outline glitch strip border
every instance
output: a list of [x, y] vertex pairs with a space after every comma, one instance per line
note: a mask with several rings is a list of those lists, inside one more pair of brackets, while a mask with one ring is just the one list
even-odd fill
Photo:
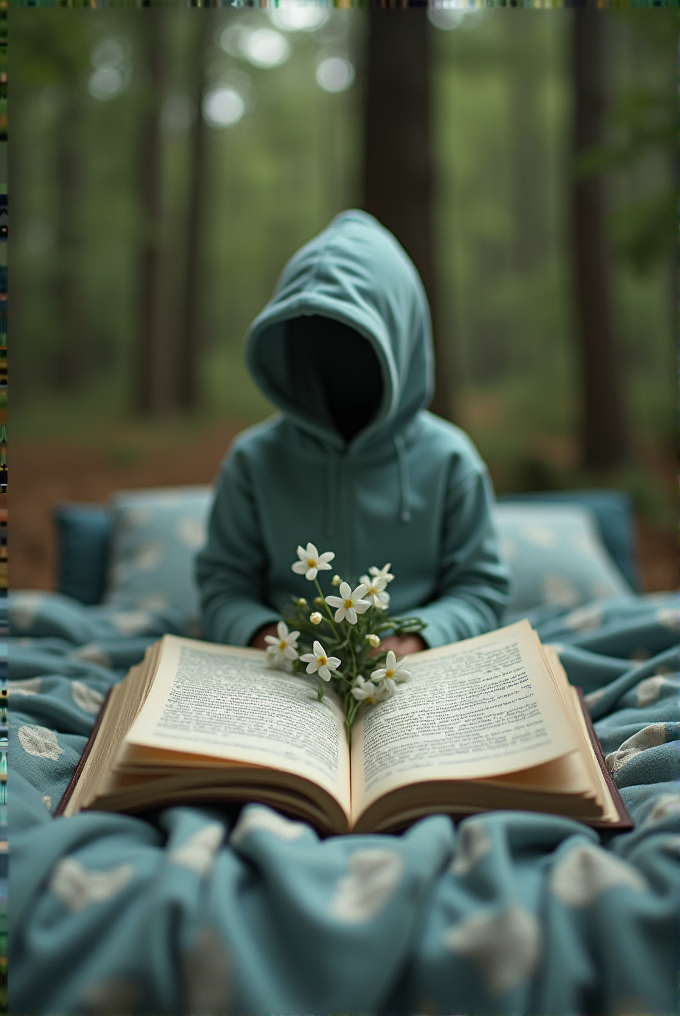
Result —
[[8, 485], [7, 466], [7, 407], [8, 373], [7, 347], [8, 325], [8, 125], [7, 99], [8, 79], [8, 0], [0, 0], [0, 1015], [8, 1014], [7, 982], [8, 920], [7, 910], [8, 896], [7, 780], [8, 763], [7, 759], [8, 737], [7, 713], [8, 627], [8, 564], [7, 541], [8, 519], [7, 492]]

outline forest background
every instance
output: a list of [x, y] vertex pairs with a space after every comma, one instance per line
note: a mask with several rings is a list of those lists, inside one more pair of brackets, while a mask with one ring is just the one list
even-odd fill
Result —
[[[60, 500], [100, 501], [119, 488], [211, 482], [233, 433], [271, 413], [242, 366], [242, 340], [248, 324], [267, 301], [284, 261], [344, 207], [368, 207], [392, 227], [420, 266], [433, 303], [439, 367], [437, 409], [467, 430], [486, 459], [498, 492], [606, 486], [627, 490], [635, 502], [645, 589], [676, 587], [674, 466], [677, 168], [675, 112], [676, 10], [597, 11], [597, 38], [579, 34], [574, 10], [387, 11], [382, 18], [419, 18], [418, 39], [392, 79], [375, 86], [381, 52], [374, 12], [306, 6], [277, 10], [12, 10], [10, 18], [10, 187], [12, 207], [10, 334], [11, 509], [10, 580], [12, 587], [55, 588], [55, 546], [50, 512]], [[428, 185], [410, 187], [412, 209], [393, 185], [403, 165]], [[584, 119], [583, 87], [602, 102], [595, 138]], [[577, 58], [595, 44], [599, 57], [586, 83]], [[603, 451], [597, 407], [616, 425]], [[408, 237], [405, 210], [426, 229]], [[582, 214], [594, 194], [603, 219]], [[594, 368], [583, 351], [598, 347], [604, 358]], [[404, 129], [383, 134], [401, 116]]]

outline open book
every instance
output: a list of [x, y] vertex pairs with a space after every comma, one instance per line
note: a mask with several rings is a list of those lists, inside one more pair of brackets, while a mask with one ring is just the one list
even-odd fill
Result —
[[110, 694], [92, 738], [57, 813], [69, 815], [86, 808], [132, 812], [180, 802], [259, 801], [303, 818], [324, 831], [334, 833], [396, 830], [427, 814], [444, 812], [455, 816], [493, 809], [518, 809], [555, 813], [596, 825], [630, 829], [631, 823], [605, 768], [599, 748], [576, 689], [570, 686], [555, 651], [542, 645], [527, 620], [498, 631], [409, 657], [410, 682], [401, 686], [394, 697], [366, 709], [354, 724], [351, 750], [346, 742], [342, 704], [331, 689], [319, 702], [315, 684], [307, 675], [270, 670], [262, 650], [229, 647], [166, 635]]

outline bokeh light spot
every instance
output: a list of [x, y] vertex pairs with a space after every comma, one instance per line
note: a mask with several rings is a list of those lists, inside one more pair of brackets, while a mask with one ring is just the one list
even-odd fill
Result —
[[341, 92], [347, 89], [352, 85], [355, 75], [354, 68], [350, 61], [342, 57], [333, 56], [323, 59], [318, 65], [316, 71], [316, 80], [320, 87], [326, 91], [334, 93]]
[[272, 67], [280, 65], [288, 59], [291, 50], [290, 43], [280, 32], [267, 28], [263, 28], [241, 34], [239, 42], [241, 51], [246, 58], [253, 64], [260, 67]]
[[219, 128], [235, 125], [242, 117], [245, 110], [245, 102], [242, 96], [234, 87], [223, 86], [214, 89], [207, 93], [203, 102], [203, 114], [206, 120], [211, 126]]
[[269, 12], [270, 19], [275, 26], [281, 30], [290, 32], [299, 31], [314, 31], [326, 23], [330, 16], [331, 11], [323, 6], [306, 2], [296, 2], [296, 0], [281, 0], [279, 6]]
[[119, 67], [126, 60], [128, 53], [128, 47], [122, 40], [115, 38], [107, 38], [98, 44], [93, 51], [91, 57], [92, 66], [97, 70], [112, 67]]
[[123, 74], [117, 67], [105, 66], [94, 71], [90, 76], [88, 83], [88, 89], [91, 96], [96, 99], [101, 100], [108, 100], [113, 98], [119, 94], [125, 86], [125, 79]]

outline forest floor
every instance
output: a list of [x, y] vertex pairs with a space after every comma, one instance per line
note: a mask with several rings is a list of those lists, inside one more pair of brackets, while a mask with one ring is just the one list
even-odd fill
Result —
[[[61, 437], [45, 440], [12, 439], [9, 464], [10, 477], [9, 578], [11, 589], [56, 589], [57, 555], [52, 513], [56, 504], [66, 501], [103, 503], [112, 492], [123, 489], [212, 483], [231, 439], [243, 427], [239, 421], [228, 420], [193, 426], [173, 424], [143, 428], [123, 425], [103, 434]], [[636, 520], [638, 560], [644, 592], [677, 589], [678, 571], [674, 532], [668, 527], [661, 529], [642, 516]], [[673, 463], [669, 461], [658, 464], [659, 481], [672, 498], [675, 480]]]

